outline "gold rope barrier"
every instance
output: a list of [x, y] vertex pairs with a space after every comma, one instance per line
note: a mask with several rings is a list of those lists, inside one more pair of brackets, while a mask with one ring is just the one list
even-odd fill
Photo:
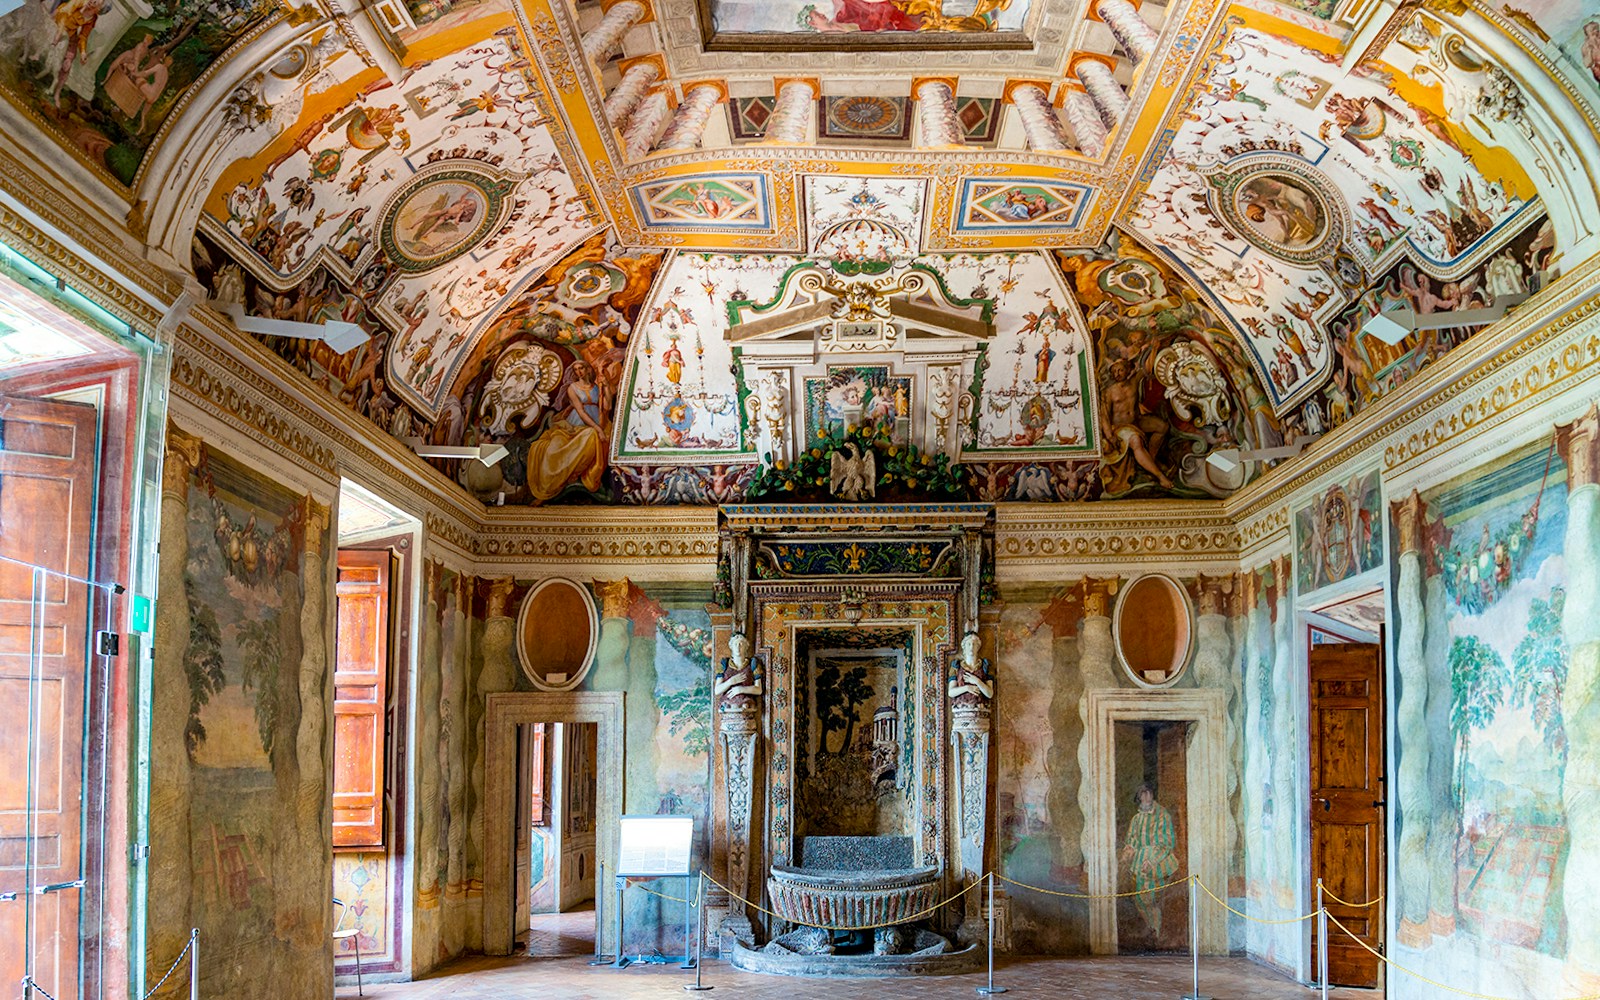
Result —
[[1107, 894], [1099, 894], [1079, 893], [1055, 890], [1015, 880], [995, 872], [996, 878], [1009, 884], [1048, 895], [1080, 899], [1115, 899], [1142, 895], [1156, 892], [1182, 884], [1189, 880], [1188, 876], [1171, 881], [1162, 885], [1140, 890]]
[[[1511, 1000], [1513, 999], [1459, 989], [1425, 976], [1395, 962], [1373, 948], [1343, 925], [1338, 919], [1329, 914], [1325, 918], [1359, 945], [1386, 965], [1422, 982], [1451, 993], [1479, 1000]], [[1591, 994], [1582, 997], [1568, 998], [1568, 1000], [1600, 1000], [1600, 994]]]
[[638, 888], [650, 895], [688, 905], [698, 905], [698, 891], [693, 899], [687, 899], [675, 896], [652, 889], [643, 883], [624, 876], [624, 881], [627, 886]]
[[[920, 912], [886, 923], [855, 927], [850, 927], [808, 924], [801, 925], [831, 931], [847, 931], [870, 930], [913, 922], [924, 918], [934, 913], [982, 885], [987, 876], [985, 875], [941, 902]], [[705, 875], [706, 880], [728, 894], [731, 898], [736, 899], [758, 912], [782, 920], [793, 922], [788, 917], [766, 908], [739, 895], [709, 875]]]
[[1354, 903], [1343, 899], [1328, 889], [1325, 880], [1322, 885], [1322, 893], [1328, 898], [1342, 905], [1354, 908], [1366, 908], [1374, 906], [1382, 902], [1386, 897], [1381, 894], [1368, 902], [1362, 903]]
[[1231, 913], [1249, 921], [1265, 925], [1283, 925], [1303, 922], [1317, 916], [1320, 910], [1314, 911], [1305, 915], [1286, 919], [1269, 920], [1253, 917], [1233, 907], [1215, 894], [1197, 876], [1193, 876], [1194, 882], [1213, 900]]

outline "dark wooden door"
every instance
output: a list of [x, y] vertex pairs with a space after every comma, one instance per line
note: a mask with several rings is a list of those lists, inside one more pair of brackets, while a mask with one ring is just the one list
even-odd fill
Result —
[[[1311, 841], [1313, 882], [1322, 877], [1328, 913], [1373, 948], [1383, 951], [1384, 905], [1360, 906], [1384, 895], [1384, 807], [1383, 686], [1380, 647], [1374, 644], [1325, 644], [1310, 647], [1311, 789]], [[1378, 986], [1379, 959], [1330, 923], [1327, 942], [1329, 979], [1331, 984], [1366, 987]], [[1314, 933], [1314, 949], [1322, 948]]]
[[[0, 560], [0, 894], [18, 894], [0, 904], [0, 980], [13, 990], [30, 968], [33, 980], [60, 1000], [77, 999], [81, 893], [81, 850], [85, 689], [90, 638], [88, 585], [62, 577], [89, 575], [94, 521], [98, 413], [89, 405], [0, 396], [0, 555], [17, 562]], [[56, 571], [38, 575], [21, 562]]]

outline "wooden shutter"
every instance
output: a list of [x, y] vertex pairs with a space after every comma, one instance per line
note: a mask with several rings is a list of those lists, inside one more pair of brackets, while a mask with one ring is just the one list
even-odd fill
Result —
[[[0, 396], [0, 555], [19, 562], [0, 561], [0, 807], [0, 893], [18, 893], [9, 901], [0, 901], [0, 979], [15, 985], [30, 971], [35, 981], [61, 1000], [79, 998], [80, 890], [72, 884], [80, 877], [85, 681], [89, 633], [89, 588], [57, 575], [87, 576], [94, 528], [97, 412], [88, 405]], [[25, 563], [46, 567], [35, 604], [34, 575]], [[58, 887], [35, 894], [28, 891], [41, 885]], [[28, 797], [30, 771], [34, 796]]]
[[334, 738], [333, 845], [344, 848], [377, 848], [384, 847], [385, 733], [390, 623], [390, 555], [388, 551], [339, 550], [337, 565], [337, 653], [334, 677]]

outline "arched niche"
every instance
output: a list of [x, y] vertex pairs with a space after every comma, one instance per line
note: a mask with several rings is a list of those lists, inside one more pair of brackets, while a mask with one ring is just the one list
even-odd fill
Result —
[[545, 691], [569, 691], [577, 687], [590, 669], [598, 640], [599, 626], [596, 604], [588, 589], [565, 578], [549, 578], [536, 585], [523, 600], [517, 619], [516, 646], [523, 673], [537, 689]]
[[1117, 658], [1131, 680], [1141, 688], [1154, 689], [1171, 687], [1182, 677], [1192, 658], [1195, 640], [1195, 614], [1187, 593], [1177, 581], [1163, 574], [1147, 574], [1134, 579], [1120, 594], [1114, 614], [1113, 635]]

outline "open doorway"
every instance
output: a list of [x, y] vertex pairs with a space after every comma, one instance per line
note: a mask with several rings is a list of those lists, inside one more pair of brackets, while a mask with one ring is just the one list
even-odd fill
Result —
[[332, 801], [334, 919], [339, 936], [335, 940], [335, 978], [341, 982], [370, 976], [379, 980], [401, 978], [409, 967], [404, 902], [406, 851], [406, 753], [413, 655], [415, 555], [420, 539], [421, 522], [349, 480], [342, 482], [339, 502], [336, 598], [337, 616], [333, 744], [335, 761]]
[[594, 953], [597, 927], [594, 878], [597, 856], [598, 724], [537, 722], [517, 726], [518, 756], [516, 895], [516, 950], [531, 957], [567, 957]]

